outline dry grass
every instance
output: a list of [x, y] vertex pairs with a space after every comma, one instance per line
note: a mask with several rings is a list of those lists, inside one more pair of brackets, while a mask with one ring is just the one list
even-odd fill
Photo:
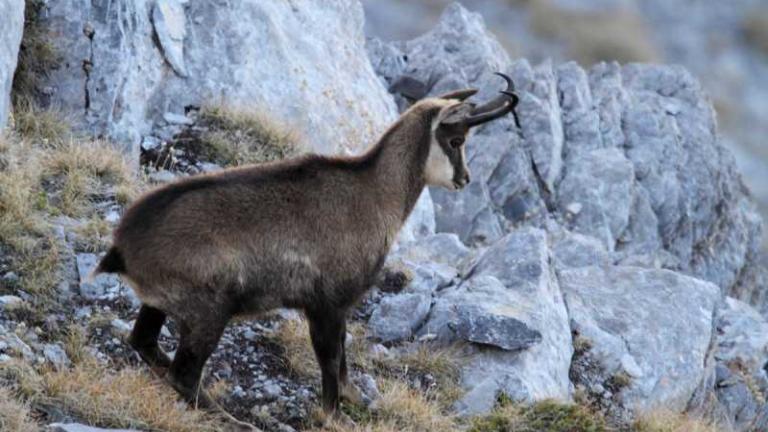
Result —
[[635, 432], [721, 432], [726, 430], [708, 422], [696, 418], [681, 414], [661, 410], [640, 415], [631, 429]]
[[209, 129], [200, 135], [197, 152], [206, 159], [227, 166], [232, 166], [273, 161], [296, 155], [301, 151], [297, 138], [290, 128], [277, 122], [264, 112], [250, 110], [221, 105], [210, 105], [203, 108], [200, 113], [199, 123]]
[[[21, 289], [34, 294], [51, 292], [59, 280], [59, 265], [60, 257], [58, 241], [53, 234], [48, 220], [51, 215], [63, 214], [78, 217], [96, 217], [91, 201], [95, 197], [134, 193], [138, 186], [122, 154], [106, 142], [89, 140], [75, 140], [68, 129], [44, 128], [19, 129], [17, 121], [17, 129], [0, 138], [0, 244], [6, 247], [12, 258], [12, 266], [21, 276]], [[90, 240], [104, 231], [104, 227], [89, 223], [86, 228]], [[49, 111], [44, 116], [31, 108], [20, 112], [22, 117], [57, 116]]]
[[56, 208], [64, 214], [75, 217], [87, 216], [91, 209], [90, 200], [96, 196], [103, 196], [119, 187], [128, 188], [135, 188], [135, 181], [128, 164], [123, 155], [111, 145], [103, 141], [79, 141], [69, 140], [53, 146], [43, 154], [43, 179], [49, 186], [49, 195]]
[[461, 366], [465, 359], [462, 355], [460, 347], [454, 347], [440, 348], [427, 345], [418, 345], [415, 349], [398, 355], [394, 357], [384, 357], [371, 359], [373, 369], [376, 375], [389, 379], [406, 381], [409, 376], [418, 376], [431, 375], [435, 380], [433, 386], [424, 390], [424, 394], [429, 400], [437, 402], [442, 407], [447, 409], [463, 395], [459, 383]]
[[316, 362], [314, 352], [311, 345], [307, 323], [302, 319], [297, 320], [284, 320], [273, 336], [275, 342], [283, 349], [286, 366], [291, 373], [299, 377], [310, 378], [314, 378], [319, 377], [319, 368]]
[[747, 14], [743, 24], [743, 29], [746, 40], [756, 48], [768, 56], [768, 8], [764, 7], [755, 10]]
[[[381, 380], [381, 397], [376, 403], [375, 408], [369, 412], [351, 411], [345, 407], [346, 411], [357, 424], [351, 425], [340, 422], [332, 422], [323, 429], [335, 432], [388, 432], [392, 431], [407, 432], [448, 431], [458, 430], [454, 417], [446, 414], [444, 410], [435, 402], [428, 399], [418, 391], [410, 388], [405, 383], [395, 380]], [[321, 413], [316, 416], [322, 417]]]
[[618, 10], [606, 12], [585, 13], [566, 11], [552, 4], [551, 0], [534, 0], [529, 2], [532, 29], [539, 35], [561, 41], [567, 44], [570, 56], [586, 67], [601, 61], [638, 62], [650, 62], [657, 61], [659, 56], [651, 41], [647, 27], [640, 16], [628, 10]]
[[189, 409], [182, 404], [176, 403], [177, 398], [172, 389], [164, 383], [153, 379], [144, 371], [129, 369], [114, 373], [107, 368], [91, 363], [81, 364], [68, 371], [45, 373], [45, 395], [68, 412], [91, 424], [104, 427], [127, 428], [138, 428], [168, 431], [213, 431], [218, 430], [216, 422], [201, 412]]
[[561, 403], [553, 401], [544, 401], [529, 405], [521, 405], [508, 403], [502, 404], [495, 409], [489, 415], [473, 419], [468, 432], [505, 432], [509, 431], [526, 432], [607, 432], [608, 428], [603, 418], [598, 414], [592, 412], [586, 408], [578, 405]]
[[28, 405], [21, 402], [14, 398], [10, 390], [6, 388], [0, 387], [0, 431], [27, 432], [36, 432], [40, 430], [40, 426], [32, 419]]
[[77, 235], [76, 248], [89, 252], [99, 252], [107, 249], [110, 243], [112, 226], [98, 215], [94, 215], [85, 223], [74, 230]]
[[73, 138], [73, 133], [68, 122], [65, 121], [63, 113], [54, 109], [40, 109], [31, 98], [18, 96], [14, 104], [13, 121], [12, 125], [14, 130], [30, 142], [40, 144], [48, 144], [59, 143]]
[[185, 404], [177, 402], [177, 396], [167, 384], [153, 378], [145, 371], [130, 368], [115, 372], [111, 366], [102, 364], [90, 358], [86, 358], [71, 369], [58, 371], [48, 369], [37, 372], [30, 366], [17, 361], [0, 364], [0, 377], [17, 396], [28, 401], [30, 405], [44, 409], [52, 407], [75, 417], [88, 424], [103, 427], [126, 428], [174, 432], [210, 432], [222, 430], [219, 422], [203, 412], [190, 409]]

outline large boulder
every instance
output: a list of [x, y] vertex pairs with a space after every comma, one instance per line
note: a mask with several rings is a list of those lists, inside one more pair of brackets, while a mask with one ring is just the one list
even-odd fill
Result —
[[613, 392], [608, 397], [635, 412], [658, 409], [685, 410], [700, 384], [714, 372], [710, 354], [715, 309], [720, 297], [719, 289], [713, 284], [666, 270], [647, 269], [625, 266], [567, 268], [559, 272], [560, 285], [567, 304], [571, 326], [581, 350], [579, 361], [590, 360], [598, 367], [573, 370], [572, 377], [576, 382], [584, 384], [587, 390], [604, 389]]
[[10, 95], [14, 73], [16, 69], [19, 49], [22, 37], [24, 18], [24, 10], [25, 4], [24, 0], [0, 0], [0, 8], [3, 12], [0, 16], [0, 50], [0, 131], [5, 127], [10, 107]]
[[462, 284], [444, 289], [436, 297], [436, 302], [420, 332], [425, 335], [433, 334], [438, 341], [445, 343], [469, 343], [468, 360], [462, 371], [462, 382], [467, 393], [457, 403], [457, 409], [464, 414], [474, 414], [487, 411], [493, 407], [500, 393], [518, 401], [532, 401], [550, 398], [569, 400], [571, 393], [571, 386], [568, 376], [570, 362], [573, 352], [566, 308], [550, 260], [546, 233], [540, 229], [526, 228], [509, 234], [483, 253], [469, 273], [470, 277]]
[[524, 225], [564, 228], [599, 240], [616, 262], [655, 263], [717, 284], [723, 292], [754, 304], [765, 304], [765, 290], [757, 263], [762, 223], [736, 169], [732, 155], [718, 140], [714, 109], [699, 83], [682, 66], [600, 63], [586, 71], [574, 62], [556, 66], [548, 62], [532, 66], [526, 59], [511, 61], [493, 35], [487, 31], [481, 17], [456, 3], [447, 8], [436, 28], [412, 41], [387, 43], [373, 39], [367, 44], [373, 66], [405, 107], [403, 95], [436, 95], [451, 88], [479, 87], [478, 101], [494, 96], [502, 84], [493, 71], [507, 72], [515, 81], [521, 99], [517, 110], [522, 128], [518, 131], [510, 117], [480, 127], [468, 141], [467, 152], [474, 183], [458, 194], [432, 189], [438, 232], [455, 232], [468, 245], [492, 244], [511, 229]]
[[143, 136], [158, 134], [162, 139], [184, 125], [186, 111], [208, 102], [241, 105], [268, 113], [304, 137], [310, 150], [326, 153], [358, 152], [374, 140], [396, 116], [395, 105], [373, 72], [365, 54], [362, 7], [356, 0], [326, 0], [315, 2], [299, 2], [242, 0], [224, 4], [181, 0], [94, 1], [65, 0], [46, 3], [42, 21], [62, 59], [61, 66], [51, 73], [46, 86], [53, 104], [60, 107], [80, 128], [93, 134], [107, 136], [123, 144], [127, 153], [136, 156]]

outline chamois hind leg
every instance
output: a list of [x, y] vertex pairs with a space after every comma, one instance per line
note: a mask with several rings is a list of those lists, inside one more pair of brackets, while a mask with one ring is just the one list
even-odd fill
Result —
[[197, 322], [191, 323], [179, 321], [180, 336], [179, 345], [169, 370], [168, 379], [173, 388], [189, 403], [196, 407], [204, 409], [214, 409], [219, 408], [202, 388], [201, 379], [204, 366], [209, 357], [215, 349], [226, 325], [226, 320], [218, 320], [214, 322], [209, 319], [201, 319]]
[[228, 319], [215, 319], [208, 317], [192, 324], [185, 322], [180, 322], [180, 337], [179, 346], [169, 369], [168, 380], [173, 388], [192, 406], [216, 413], [222, 416], [228, 425], [227, 430], [238, 431], [260, 432], [261, 430], [252, 425], [238, 420], [228, 413], [212, 399], [202, 387], [202, 374], [205, 363], [215, 349], [227, 323]]
[[128, 339], [128, 343], [134, 348], [142, 359], [152, 368], [166, 369], [170, 367], [171, 361], [169, 357], [161, 350], [158, 344], [158, 339], [163, 325], [166, 319], [166, 314], [160, 310], [144, 304], [140, 308], [139, 313], [132, 331]]
[[315, 353], [321, 370], [322, 380], [322, 402], [323, 410], [328, 414], [332, 414], [337, 411], [339, 404], [339, 381], [340, 377], [343, 339], [345, 323], [343, 312], [325, 310], [321, 311], [308, 311], [310, 335]]

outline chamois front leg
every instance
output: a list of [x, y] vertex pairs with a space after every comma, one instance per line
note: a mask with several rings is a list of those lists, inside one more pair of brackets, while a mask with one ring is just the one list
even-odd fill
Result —
[[349, 380], [346, 357], [346, 320], [343, 320], [340, 335], [340, 340], [341, 352], [339, 372], [340, 394], [341, 398], [349, 402], [359, 405], [368, 405], [360, 390]]
[[[314, 311], [307, 311], [311, 341], [321, 370], [322, 380], [322, 406], [326, 414], [335, 414], [339, 406], [339, 382], [342, 369], [343, 345], [345, 322], [344, 314], [340, 311], [332, 310]], [[346, 376], [346, 366], [344, 366], [344, 373]]]

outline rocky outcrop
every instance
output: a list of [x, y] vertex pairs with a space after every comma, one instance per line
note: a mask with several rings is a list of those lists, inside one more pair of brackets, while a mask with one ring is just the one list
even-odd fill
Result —
[[0, 33], [0, 131], [5, 127], [10, 107], [10, 94], [14, 73], [16, 69], [19, 49], [22, 35], [24, 20], [24, 6], [25, 4], [23, 0], [0, 0], [0, 8], [3, 12], [0, 18], [0, 27], [2, 30]]
[[309, 3], [276, 1], [234, 2], [225, 7], [215, 4], [177, 0], [97, 1], [68, 0], [48, 3], [41, 21], [62, 57], [61, 67], [51, 73], [47, 85], [51, 101], [77, 122], [80, 128], [93, 134], [107, 136], [123, 144], [127, 153], [137, 156], [140, 142], [149, 135], [167, 138], [187, 123], [185, 112], [206, 103], [223, 103], [242, 105], [268, 113], [303, 136], [309, 149], [323, 153], [356, 152], [366, 147], [395, 118], [394, 106], [371, 69], [364, 51], [362, 7], [354, 0], [330, 0]]
[[762, 223], [742, 183], [730, 153], [718, 142], [714, 112], [699, 83], [685, 70], [676, 66], [599, 64], [587, 72], [574, 63], [530, 65], [525, 59], [512, 62], [494, 38], [488, 34], [480, 17], [455, 4], [447, 9], [436, 29], [409, 42], [387, 44], [374, 40], [368, 44], [375, 70], [391, 85], [406, 77], [428, 84], [428, 95], [459, 87], [479, 87], [480, 99], [491, 95], [501, 85], [491, 72], [507, 71], [515, 80], [521, 99], [518, 109], [522, 130], [516, 130], [511, 119], [491, 123], [475, 133], [467, 148], [474, 183], [459, 195], [433, 189], [437, 231], [456, 232], [464, 242], [474, 245], [491, 244], [516, 226], [529, 225], [545, 227], [549, 220], [573, 232], [599, 239], [615, 262], [658, 262], [664, 267], [716, 283], [722, 291], [749, 301], [762, 301], [760, 286], [750, 274], [755, 271]]
[[[695, 78], [678, 66], [599, 64], [587, 71], [573, 63], [532, 65], [526, 60], [511, 61], [477, 15], [455, 5], [448, 7], [436, 29], [411, 41], [391, 43], [371, 40], [367, 46], [375, 69], [386, 82], [402, 110], [411, 99], [464, 87], [480, 88], [479, 99], [490, 97], [501, 86], [493, 71], [508, 72], [514, 79], [520, 96], [518, 129], [511, 118], [484, 125], [468, 140], [467, 151], [474, 182], [459, 194], [432, 188], [436, 234], [452, 233], [471, 248], [468, 257], [444, 263], [459, 272], [447, 285], [424, 291], [416, 302], [414, 281], [400, 294], [389, 294], [373, 314], [376, 319], [394, 304], [404, 304], [399, 315], [414, 318], [391, 342], [413, 339], [468, 343], [468, 362], [461, 372], [467, 394], [456, 406], [464, 413], [488, 411], [501, 392], [516, 400], [571, 399], [575, 387], [611, 415], [625, 420], [638, 411], [657, 408], [697, 409], [720, 396], [720, 411], [736, 412], [741, 405], [725, 402], [735, 398], [714, 387], [725, 380], [715, 369], [724, 363], [717, 357], [763, 343], [753, 335], [724, 354], [718, 343], [722, 342], [716, 310], [726, 294], [760, 305], [766, 290], [757, 260], [761, 223], [729, 152], [720, 144], [712, 105]], [[426, 249], [427, 238], [402, 246], [397, 254], [408, 255], [410, 249]], [[763, 369], [754, 350], [744, 355], [751, 371]], [[403, 260], [412, 273], [425, 272], [425, 262]], [[736, 320], [739, 332], [756, 325]], [[731, 395], [741, 395], [745, 387], [737, 387]]]

